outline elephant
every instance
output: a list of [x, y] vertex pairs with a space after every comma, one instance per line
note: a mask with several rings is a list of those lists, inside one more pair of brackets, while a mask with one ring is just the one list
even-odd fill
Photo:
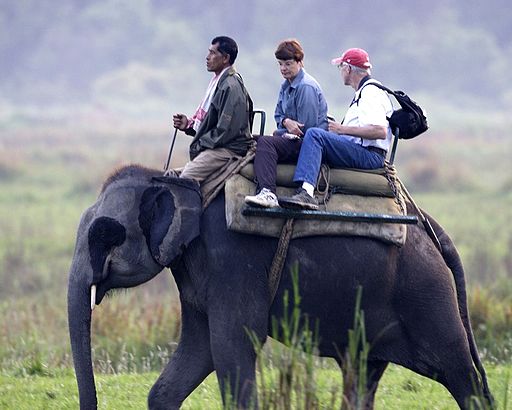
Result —
[[[484, 368], [479, 357], [469, 318], [463, 266], [453, 242], [439, 224], [430, 220], [443, 248], [441, 252], [420, 225], [409, 225], [405, 244], [401, 247], [370, 238], [347, 236], [321, 236], [292, 239], [275, 297], [272, 301], [267, 277], [278, 242], [276, 238], [238, 233], [227, 229], [225, 221], [225, 198], [222, 192], [203, 211], [199, 186], [194, 181], [171, 177], [155, 180], [162, 172], [137, 165], [129, 165], [116, 170], [105, 181], [95, 203], [82, 214], [68, 280], [68, 317], [71, 345], [81, 409], [97, 409], [97, 399], [91, 353], [91, 311], [95, 304], [100, 304], [106, 293], [115, 289], [133, 287], [150, 280], [168, 266], [178, 287], [181, 306], [181, 334], [177, 349], [149, 392], [147, 405], [151, 409], [178, 409], [191, 392], [211, 373], [215, 370], [223, 400], [229, 392], [237, 392], [236, 403], [239, 408], [258, 407], [255, 377], [256, 355], [253, 337], [263, 343], [271, 336], [272, 318], [282, 318], [287, 307], [283, 301], [284, 292], [292, 293], [293, 283], [290, 270], [297, 262], [301, 314], [309, 319], [300, 323], [314, 325], [318, 335], [318, 355], [335, 359], [345, 379], [347, 370], [342, 355], [347, 350], [348, 330], [352, 328], [358, 289], [362, 289], [360, 307], [364, 314], [366, 337], [371, 347], [367, 359], [365, 408], [372, 409], [379, 382], [389, 363], [395, 363], [443, 384], [461, 408], [469, 408], [472, 395], [479, 395], [486, 406], [494, 403]], [[342, 392], [350, 404], [357, 392], [346, 382]]]

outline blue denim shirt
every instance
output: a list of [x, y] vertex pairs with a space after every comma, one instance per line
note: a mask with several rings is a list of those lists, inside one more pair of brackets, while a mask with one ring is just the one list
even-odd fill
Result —
[[327, 113], [328, 109], [326, 101], [321, 88], [317, 81], [302, 68], [291, 83], [286, 79], [281, 86], [274, 116], [277, 127], [277, 134], [282, 134], [286, 132], [286, 128], [282, 126], [283, 119], [288, 118], [292, 119], [304, 124], [302, 130], [305, 134], [308, 128], [317, 127], [327, 130]]

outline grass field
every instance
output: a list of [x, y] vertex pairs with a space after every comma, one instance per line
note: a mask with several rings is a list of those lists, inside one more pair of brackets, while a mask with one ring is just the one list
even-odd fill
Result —
[[[168, 146], [168, 130], [160, 127], [125, 127], [119, 123], [97, 128], [71, 124], [67, 127], [32, 126], [0, 131], [0, 409], [77, 409], [76, 383], [72, 374], [66, 314], [67, 271], [72, 257], [75, 235], [81, 212], [93, 203], [103, 180], [114, 167], [128, 163], [139, 163], [160, 169], [166, 158]], [[503, 135], [488, 139], [478, 135], [434, 135], [401, 144], [397, 160], [398, 172], [419, 204], [447, 229], [459, 250], [466, 269], [471, 317], [480, 352], [487, 365], [494, 393], [499, 403], [506, 403], [511, 391], [512, 369], [512, 201], [512, 140]], [[179, 308], [172, 279], [169, 274], [163, 274], [149, 284], [106, 300], [95, 310], [93, 320], [93, 343], [101, 409], [144, 409], [149, 390], [174, 349], [179, 336]], [[377, 409], [449, 409], [457, 407], [443, 387], [400, 368], [391, 367], [385, 376], [377, 397]], [[319, 408], [331, 408], [332, 391], [339, 392], [341, 379], [337, 370], [322, 365], [318, 373]], [[220, 408], [216, 379], [211, 376], [184, 404], [189, 409]], [[172, 165], [182, 165], [186, 154], [188, 138], [179, 134]]]
[[[0, 375], [0, 408], [7, 410], [78, 409], [78, 396], [74, 374], [70, 371], [59, 371], [45, 376], [37, 376], [17, 377]], [[400, 367], [392, 365], [386, 372], [380, 384], [376, 399], [375, 410], [442, 410], [459, 409], [455, 402], [443, 386]], [[147, 407], [147, 396], [151, 387], [158, 377], [156, 372], [137, 374], [99, 375], [96, 381], [98, 392], [99, 409], [112, 410], [142, 409]], [[341, 376], [338, 370], [325, 366], [316, 372], [316, 402], [313, 408], [324, 409], [336, 409], [340, 408], [341, 392]], [[487, 365], [487, 369], [492, 391], [498, 404], [497, 410], [512, 410], [512, 365], [503, 365], [493, 366]], [[222, 409], [216, 376], [212, 373], [185, 402], [182, 408], [190, 410]], [[305, 409], [301, 403], [300, 398], [295, 397], [292, 409]]]

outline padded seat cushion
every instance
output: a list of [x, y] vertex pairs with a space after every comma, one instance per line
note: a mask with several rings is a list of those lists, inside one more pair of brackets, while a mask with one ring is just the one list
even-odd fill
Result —
[[[225, 186], [225, 207], [226, 221], [228, 229], [241, 233], [261, 235], [279, 238], [285, 219], [254, 216], [243, 216], [242, 211], [246, 205], [244, 199], [246, 195], [253, 195], [256, 188], [255, 182], [240, 174], [236, 174], [228, 179]], [[406, 224], [357, 222], [333, 220], [314, 220], [296, 219], [294, 225], [292, 239], [311, 236], [362, 236], [376, 239], [399, 246], [405, 244], [406, 234]], [[401, 206], [395, 198], [370, 196], [333, 194], [326, 205], [321, 205], [320, 210], [333, 211], [349, 211], [366, 213], [400, 215], [405, 207], [403, 201]], [[277, 186], [277, 196], [291, 196], [295, 192], [294, 188]]]
[[[388, 182], [385, 169], [381, 168], [373, 170], [335, 169], [331, 168], [329, 172], [329, 183], [331, 187], [334, 186], [339, 187], [336, 192], [367, 196], [382, 196], [394, 198], [394, 194]], [[286, 164], [279, 164], [277, 168], [276, 182], [278, 186], [289, 187], [297, 187], [297, 183], [293, 182], [293, 177], [296, 165]], [[240, 174], [251, 181], [255, 181], [255, 176], [253, 163], [249, 163], [245, 167], [241, 169]], [[325, 189], [325, 182], [321, 179], [319, 185], [320, 190]]]

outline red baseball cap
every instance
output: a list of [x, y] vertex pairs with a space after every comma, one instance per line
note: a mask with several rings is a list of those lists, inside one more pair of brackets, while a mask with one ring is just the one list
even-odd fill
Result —
[[364, 50], [360, 48], [350, 48], [344, 52], [341, 56], [332, 60], [331, 63], [334, 65], [339, 65], [344, 62], [360, 68], [365, 69], [372, 68], [372, 65], [370, 64], [369, 57], [368, 53]]

